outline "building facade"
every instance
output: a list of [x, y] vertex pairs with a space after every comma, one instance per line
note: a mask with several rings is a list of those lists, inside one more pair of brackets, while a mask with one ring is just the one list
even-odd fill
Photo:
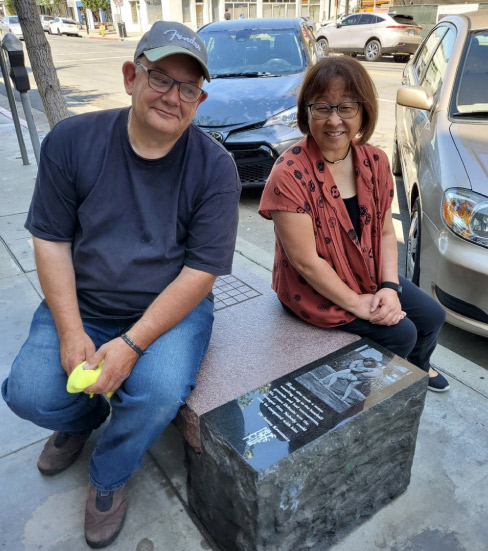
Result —
[[[124, 22], [128, 32], [142, 32], [148, 30], [155, 21], [162, 19], [182, 22], [195, 30], [206, 23], [224, 20], [224, 11], [228, 9], [232, 19], [237, 19], [242, 16], [246, 18], [289, 17], [309, 17], [317, 23], [334, 16], [335, 2], [338, 0], [251, 0], [243, 1], [209, 0], [111, 0], [113, 23]], [[345, 5], [345, 0], [341, 2]]]

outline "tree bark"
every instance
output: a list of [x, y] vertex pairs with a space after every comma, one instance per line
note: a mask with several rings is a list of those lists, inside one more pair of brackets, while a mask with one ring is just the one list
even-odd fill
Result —
[[50, 46], [43, 30], [35, 0], [13, 0], [22, 30], [32, 70], [48, 121], [51, 128], [62, 119], [70, 117], [52, 58]]

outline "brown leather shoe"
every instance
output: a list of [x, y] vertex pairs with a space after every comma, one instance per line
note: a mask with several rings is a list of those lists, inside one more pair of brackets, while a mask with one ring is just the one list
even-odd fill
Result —
[[39, 457], [37, 464], [39, 471], [44, 475], [54, 475], [60, 473], [72, 464], [79, 456], [91, 432], [81, 436], [74, 436], [67, 433], [59, 432], [55, 432], [50, 437], [44, 447]]
[[123, 526], [128, 505], [128, 497], [127, 484], [112, 492], [104, 492], [96, 489], [90, 484], [86, 503], [85, 514], [85, 536], [87, 544], [92, 548], [102, 548], [111, 544], [117, 537]]

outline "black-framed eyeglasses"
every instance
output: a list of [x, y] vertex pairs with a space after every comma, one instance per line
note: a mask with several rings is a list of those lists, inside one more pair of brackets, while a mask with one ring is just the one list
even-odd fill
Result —
[[203, 94], [203, 90], [197, 86], [192, 84], [179, 81], [159, 71], [147, 68], [144, 64], [137, 62], [136, 65], [143, 68], [143, 69], [148, 75], [148, 85], [154, 90], [160, 93], [166, 93], [175, 85], [177, 85], [180, 99], [185, 102], [192, 103], [196, 103]]
[[307, 104], [312, 117], [317, 120], [327, 120], [331, 115], [334, 109], [336, 109], [338, 116], [343, 119], [350, 119], [356, 116], [362, 103], [361, 101], [345, 101], [335, 105], [324, 102]]

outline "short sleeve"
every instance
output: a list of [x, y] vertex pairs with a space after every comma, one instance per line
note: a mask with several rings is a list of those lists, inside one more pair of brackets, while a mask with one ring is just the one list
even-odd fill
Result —
[[[231, 273], [238, 225], [238, 210], [241, 187], [240, 182], [235, 165], [231, 158], [227, 156], [219, 161], [219, 174], [208, 188], [209, 190], [199, 201], [194, 211], [188, 231], [188, 238], [186, 243], [185, 262], [186, 266], [216, 275], [225, 275]], [[210, 190], [226, 190], [214, 192]]]
[[299, 163], [287, 164], [286, 158], [280, 157], [274, 166], [263, 191], [258, 211], [261, 216], [267, 219], [271, 219], [271, 211], [276, 210], [286, 211], [296, 213], [306, 213], [310, 212], [305, 191], [307, 185], [304, 169]]
[[35, 237], [51, 241], [72, 241], [76, 225], [76, 215], [77, 205], [75, 185], [66, 168], [62, 166], [60, 153], [63, 145], [57, 137], [54, 129], [43, 141], [41, 148], [41, 152], [39, 168], [32, 199], [25, 226]]

